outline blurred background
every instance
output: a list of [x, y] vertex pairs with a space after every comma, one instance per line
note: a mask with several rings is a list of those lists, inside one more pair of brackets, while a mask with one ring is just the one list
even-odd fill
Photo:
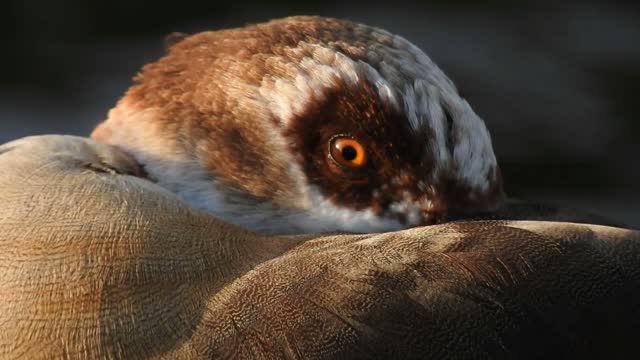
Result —
[[377, 26], [402, 35], [420, 47], [448, 73], [489, 127], [509, 193], [523, 198], [582, 208], [640, 226], [640, 76], [640, 5], [627, 5], [621, 1], [597, 1], [434, 0], [418, 4], [414, 1], [399, 0], [361, 3], [351, 1], [281, 0], [265, 2], [256, 0], [155, 2], [132, 0], [93, 2], [78, 0], [4, 0], [0, 23], [2, 44], [0, 82], [0, 143], [32, 134], [57, 133], [88, 135], [129, 86], [132, 77], [142, 65], [158, 58], [164, 53], [163, 38], [171, 32], [194, 32], [243, 25], [294, 14], [312, 14], [346, 18]]

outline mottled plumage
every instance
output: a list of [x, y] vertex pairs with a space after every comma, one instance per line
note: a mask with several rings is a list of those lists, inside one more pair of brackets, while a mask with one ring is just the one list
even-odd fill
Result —
[[[448, 216], [496, 210], [504, 200], [500, 173], [486, 127], [445, 74], [423, 52], [403, 38], [380, 29], [347, 21], [315, 17], [293, 17], [235, 29], [195, 34], [173, 44], [165, 57], [144, 67], [134, 84], [92, 136], [95, 140], [118, 146], [135, 157], [144, 167], [151, 179], [192, 204], [230, 222], [267, 233], [335, 231], [375, 232], [443, 222]], [[335, 164], [330, 148], [335, 137], [358, 141], [367, 157], [367, 163], [356, 169]]]

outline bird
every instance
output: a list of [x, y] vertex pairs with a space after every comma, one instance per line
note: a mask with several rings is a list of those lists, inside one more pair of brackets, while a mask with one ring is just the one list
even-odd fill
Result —
[[505, 195], [502, 179], [487, 127], [447, 75], [423, 51], [409, 41], [386, 30], [346, 20], [309, 16], [295, 16], [229, 29], [174, 36], [164, 57], [143, 67], [126, 93], [90, 135], [93, 140], [118, 147], [140, 163], [148, 179], [179, 196], [192, 206], [241, 227], [266, 234], [312, 233], [339, 231], [362, 233], [384, 232], [435, 224], [469, 215], [494, 211], [504, 205]]
[[[640, 240], [640, 231], [574, 222], [597, 219], [555, 209], [506, 201], [487, 128], [445, 76], [423, 53], [403, 39], [381, 30], [334, 19], [295, 17], [237, 29], [188, 36], [174, 45], [166, 57], [145, 67], [125, 96], [89, 139], [65, 135], [35, 136], [0, 145], [0, 294], [0, 358], [266, 358], [539, 358], [547, 354], [567, 358], [628, 357], [637, 347]], [[270, 233], [335, 230], [370, 232], [431, 224], [383, 234], [325, 234], [271, 236]], [[440, 223], [459, 215], [471, 219], [487, 210], [489, 219]]]

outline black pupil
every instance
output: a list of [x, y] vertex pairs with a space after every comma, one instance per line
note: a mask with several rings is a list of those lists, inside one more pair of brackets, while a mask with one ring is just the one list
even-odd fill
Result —
[[346, 146], [342, 149], [341, 153], [344, 160], [350, 161], [354, 160], [357, 156], [357, 150], [352, 146]]

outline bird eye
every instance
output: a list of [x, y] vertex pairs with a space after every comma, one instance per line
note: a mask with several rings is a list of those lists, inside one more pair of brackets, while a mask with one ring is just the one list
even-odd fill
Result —
[[352, 138], [344, 136], [339, 136], [333, 138], [330, 142], [330, 155], [333, 160], [341, 166], [353, 168], [360, 168], [365, 166], [367, 162], [367, 154], [362, 144], [356, 140]]

